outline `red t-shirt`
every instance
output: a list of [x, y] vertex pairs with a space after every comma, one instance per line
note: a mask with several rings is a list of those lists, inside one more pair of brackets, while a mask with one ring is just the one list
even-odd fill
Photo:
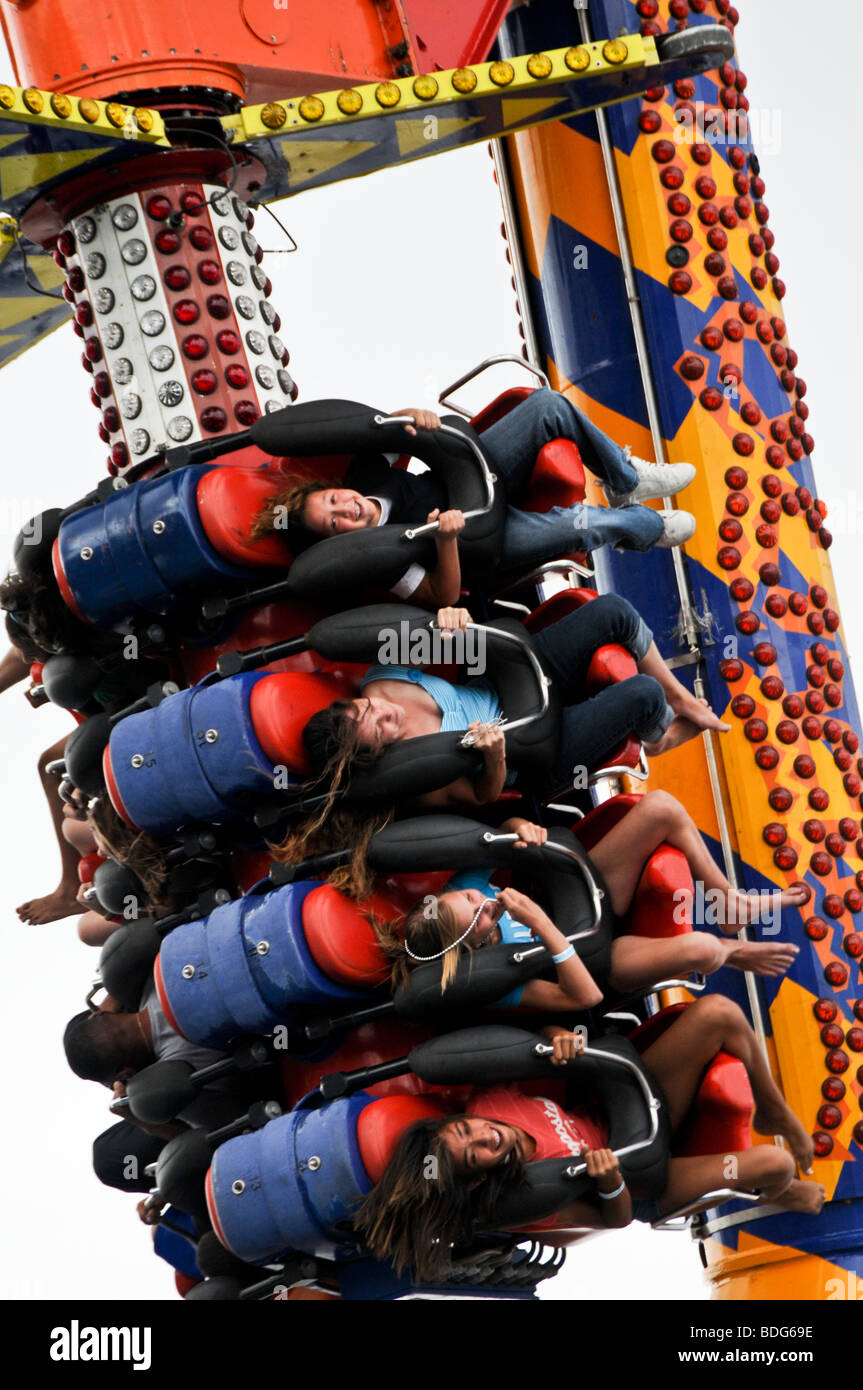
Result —
[[466, 1107], [466, 1114], [516, 1126], [530, 1135], [537, 1143], [531, 1162], [560, 1157], [579, 1156], [588, 1150], [607, 1147], [608, 1129], [600, 1118], [586, 1110], [574, 1112], [565, 1111], [555, 1102], [542, 1096], [526, 1096], [508, 1087], [498, 1087], [474, 1092]]

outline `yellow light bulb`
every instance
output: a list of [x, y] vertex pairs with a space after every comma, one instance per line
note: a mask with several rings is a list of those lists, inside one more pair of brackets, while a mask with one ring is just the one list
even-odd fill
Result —
[[549, 56], [545, 54], [534, 54], [528, 60], [527, 65], [527, 69], [530, 75], [536, 79], [548, 78], [552, 70], [552, 62]]
[[603, 47], [603, 55], [608, 62], [612, 64], [617, 65], [625, 61], [628, 56], [628, 49], [626, 43], [619, 39], [614, 39], [606, 42]]
[[564, 58], [566, 65], [571, 71], [578, 72], [584, 71], [589, 67], [591, 59], [589, 50], [583, 44], [575, 47], [568, 49]]
[[412, 89], [415, 96], [421, 100], [430, 100], [437, 96], [439, 91], [439, 85], [436, 79], [431, 75], [421, 75], [416, 77], [412, 85]]
[[299, 114], [303, 119], [314, 123], [323, 117], [325, 109], [323, 101], [317, 97], [306, 97], [301, 100], [299, 104]]
[[337, 104], [340, 110], [345, 114], [355, 114], [361, 110], [363, 103], [363, 98], [359, 91], [352, 89], [341, 91], [337, 98]]
[[381, 106], [385, 108], [393, 108], [401, 101], [401, 92], [399, 88], [395, 83], [389, 82], [385, 82], [378, 85], [375, 91], [375, 95], [376, 99]]
[[460, 93], [465, 94], [471, 93], [475, 88], [477, 84], [477, 76], [475, 72], [469, 68], [459, 68], [453, 72], [451, 80], [453, 88]]
[[261, 122], [269, 129], [279, 129], [286, 123], [287, 117], [287, 113], [285, 109], [281, 104], [275, 103], [268, 103], [262, 109], [260, 115]]
[[489, 69], [489, 78], [496, 86], [505, 86], [510, 84], [514, 80], [515, 72], [513, 67], [509, 62], [503, 61], [497, 61], [492, 63]]

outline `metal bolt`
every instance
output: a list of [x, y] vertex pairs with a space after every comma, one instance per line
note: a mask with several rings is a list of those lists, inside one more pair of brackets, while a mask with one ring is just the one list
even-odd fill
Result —
[[214, 744], [218, 739], [219, 735], [216, 729], [211, 728], [206, 731], [205, 736], [205, 741], [210, 744]]
[[322, 1166], [322, 1159], [316, 1155], [312, 1155], [307, 1162], [307, 1168], [311, 1171], [317, 1171]]
[[84, 561], [89, 561], [93, 556], [94, 552], [91, 546], [84, 546], [80, 552], [80, 558]]
[[259, 956], [265, 956], [269, 953], [270, 947], [269, 941], [262, 940], [257, 943], [257, 952]]
[[155, 535], [160, 535], [165, 532], [166, 526], [164, 520], [158, 519], [153, 524], [152, 529]]
[[245, 1182], [241, 1179], [237, 1179], [232, 1183], [231, 1190], [236, 1195], [241, 1195], [245, 1189]]
[[139, 753], [137, 753], [131, 756], [130, 762], [132, 767], [137, 769], [144, 765], [144, 756]]
[[182, 969], [181, 974], [184, 979], [190, 979], [194, 977], [195, 973], [195, 967], [191, 964], [187, 964]]

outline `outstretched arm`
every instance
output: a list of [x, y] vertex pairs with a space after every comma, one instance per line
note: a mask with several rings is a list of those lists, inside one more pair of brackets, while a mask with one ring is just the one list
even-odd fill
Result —
[[601, 1002], [603, 995], [587, 968], [564, 935], [532, 899], [511, 887], [497, 893], [497, 900], [511, 916], [529, 928], [553, 956], [566, 957], [556, 963], [557, 983], [539, 980], [529, 981], [524, 987], [521, 999], [521, 1007], [555, 1010], [589, 1009]]

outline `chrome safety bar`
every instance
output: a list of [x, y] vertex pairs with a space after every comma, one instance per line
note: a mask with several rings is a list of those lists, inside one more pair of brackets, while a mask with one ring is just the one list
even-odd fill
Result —
[[[542, 669], [538, 659], [528, 645], [513, 634], [481, 624], [467, 622], [464, 629], [442, 629], [446, 631], [460, 631], [471, 629], [481, 633], [487, 633], [501, 640], [509, 642], [519, 647], [528, 661], [535, 677], [540, 701], [540, 709], [534, 714], [526, 715], [518, 719], [509, 721], [502, 717], [498, 722], [504, 725], [507, 732], [529, 725], [545, 715], [549, 707], [549, 697], [548, 693], [550, 682]], [[473, 746], [474, 736], [467, 732], [460, 741], [460, 746], [468, 748]]]
[[696, 1200], [676, 1209], [651, 1224], [652, 1229], [658, 1231], [681, 1231], [690, 1229], [690, 1218], [703, 1211], [732, 1199], [754, 1204], [760, 1203], [761, 1199], [760, 1194], [726, 1188], [710, 1191]]
[[[647, 1138], [613, 1151], [618, 1159], [650, 1146], [656, 1138], [659, 1130], [659, 1116], [661, 1101], [651, 1090], [645, 1077], [639, 1067], [629, 1059], [607, 1052], [602, 1049], [586, 1046], [580, 1051], [579, 1057], [589, 1056], [615, 1063], [624, 1067], [634, 1074], [642, 1092], [643, 1098], [651, 1117], [650, 1132]], [[576, 1178], [586, 1171], [586, 1164], [568, 1164], [564, 1171], [567, 1178]], [[538, 1053], [542, 1048], [542, 1055], [547, 1055], [554, 1051], [551, 1045], [540, 1044], [537, 1048]]]
[[[597, 883], [590, 869], [575, 852], [564, 846], [548, 840], [540, 847], [565, 857], [573, 863], [585, 879], [591, 898], [593, 917], [590, 927], [565, 937], [570, 941], [575, 941], [595, 934], [599, 927], [602, 914], [602, 902], [605, 895]], [[521, 838], [516, 832], [497, 834], [487, 830], [482, 837], [485, 843], [515, 842]], [[527, 950], [515, 953], [512, 958], [513, 963], [519, 963], [547, 949], [543, 944]]]
[[[441, 423], [436, 429], [435, 433], [444, 433], [469, 447], [478, 462], [486, 490], [486, 501], [483, 507], [466, 511], [462, 514], [466, 520], [486, 514], [494, 504], [494, 483], [496, 479], [489, 469], [484, 455], [475, 441], [452, 426]], [[375, 415], [372, 422], [377, 426], [396, 424], [414, 425], [413, 416], [391, 416]], [[431, 522], [406, 530], [404, 534], [407, 539], [412, 539], [438, 529], [439, 522]]]
[[516, 364], [538, 379], [544, 387], [550, 387], [549, 379], [541, 369], [520, 356], [512, 354], [500, 354], [486, 358], [444, 389], [438, 397], [439, 404], [471, 419], [471, 412], [448, 399], [449, 395], [474, 379], [491, 366], [507, 363]]
[[568, 559], [560, 559], [546, 562], [536, 568], [506, 584], [500, 593], [505, 594], [529, 584], [541, 585], [547, 576], [558, 574], [570, 579], [574, 573], [584, 578], [595, 580], [596, 576], [593, 570], [582, 565], [576, 561]]
[[624, 765], [615, 765], [601, 768], [588, 776], [588, 786], [594, 786], [601, 781], [617, 776], [626, 775], [642, 781], [647, 779], [649, 775], [649, 769], [643, 747], [640, 752], [639, 764], [635, 767]]

